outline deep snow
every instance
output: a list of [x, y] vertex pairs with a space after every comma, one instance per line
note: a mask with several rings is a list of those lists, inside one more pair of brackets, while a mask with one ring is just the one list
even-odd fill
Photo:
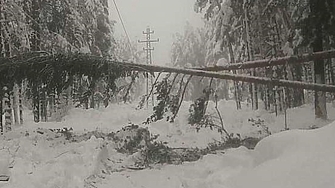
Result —
[[[102, 139], [98, 139], [93, 136], [89, 140], [76, 143], [68, 143], [62, 138], [57, 138], [53, 132], [45, 131], [49, 128], [72, 127], [76, 133], [81, 133], [97, 129], [106, 132], [119, 130], [130, 122], [139, 123], [146, 119], [151, 112], [143, 110], [138, 111], [134, 110], [135, 105], [112, 105], [106, 109], [92, 110], [83, 110], [79, 109], [71, 110], [61, 123], [32, 123], [31, 115], [27, 114], [26, 123], [1, 137], [0, 148], [0, 175], [5, 174], [10, 176], [9, 182], [1, 182], [0, 187], [35, 187], [51, 188], [112, 187], [143, 187], [148, 188], [155, 187], [205, 187], [240, 188], [244, 187], [271, 188], [283, 187], [306, 188], [322, 187], [329, 188], [335, 187], [335, 150], [333, 146], [335, 142], [335, 123], [313, 130], [290, 130], [274, 134], [264, 139], [252, 150], [242, 147], [207, 155], [195, 162], [186, 162], [181, 165], [167, 165], [157, 166], [153, 169], [131, 170], [126, 167], [136, 161], [136, 155], [128, 156], [117, 152]], [[182, 107], [181, 113], [174, 124], [170, 124], [164, 121], [157, 122], [147, 126], [153, 134], [159, 134], [159, 140], [168, 142], [171, 147], [205, 147], [210, 143], [216, 140], [220, 140], [221, 135], [216, 131], [201, 129], [198, 134], [194, 127], [187, 126], [186, 121], [189, 103], [185, 102]], [[263, 111], [251, 111], [244, 106], [242, 111], [236, 111], [234, 101], [220, 101], [220, 109], [229, 132], [239, 133], [243, 136], [259, 136], [259, 128], [250, 125], [247, 118], [259, 118], [264, 120], [266, 124], [273, 133], [278, 132], [283, 129], [283, 115], [277, 116]], [[288, 122], [291, 129], [306, 129], [312, 125], [322, 126], [330, 122], [314, 121], [313, 110], [312, 106], [306, 105], [304, 107], [288, 110]], [[334, 119], [335, 111], [330, 105], [328, 111], [330, 119]], [[36, 131], [39, 126], [45, 128], [43, 135]], [[107, 162], [110, 169], [104, 172]]]

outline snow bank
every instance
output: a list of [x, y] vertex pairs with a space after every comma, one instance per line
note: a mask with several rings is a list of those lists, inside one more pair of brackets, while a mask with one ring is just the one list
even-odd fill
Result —
[[252, 154], [254, 162], [253, 168], [248, 169], [232, 178], [225, 184], [229, 187], [236, 188], [252, 187], [263, 188], [313, 188], [318, 187], [327, 188], [331, 188], [335, 187], [335, 148], [333, 145], [335, 142], [334, 132], [335, 134], [335, 122], [329, 125], [319, 129], [306, 131], [300, 130], [290, 131], [279, 133], [264, 139], [258, 144]]
[[28, 188], [45, 187], [80, 188], [84, 187], [86, 179], [95, 174], [99, 173], [99, 158], [101, 155], [103, 140], [93, 137], [87, 141], [76, 143], [67, 143], [57, 142], [57, 139], [53, 140], [47, 140], [35, 133], [30, 133], [30, 135], [25, 137], [21, 135], [21, 138], [8, 141], [2, 143], [11, 150], [8, 154], [12, 155], [13, 160], [11, 163], [12, 167], [10, 170], [10, 179], [8, 183], [4, 184], [4, 187], [9, 188], [25, 187]]
[[252, 161], [250, 157], [249, 152], [244, 146], [236, 149], [232, 149], [226, 152], [228, 153], [210, 154], [205, 156], [197, 162], [187, 162], [182, 165], [170, 165], [158, 167], [154, 169], [147, 169], [140, 171], [126, 171], [119, 173], [114, 173], [109, 176], [105, 177], [105, 179], [97, 184], [96, 187], [103, 188], [113, 187], [124, 188], [138, 188], [142, 187], [149, 188], [176, 188], [183, 187], [185, 188], [222, 187], [222, 183], [228, 178], [233, 175], [240, 172], [243, 166], [250, 166]]
[[203, 187], [218, 188], [244, 188], [248, 187], [255, 188], [313, 188], [318, 187], [327, 188], [331, 188], [335, 187], [335, 146], [333, 148], [335, 128], [335, 122], [318, 130], [298, 130], [282, 132], [266, 138], [259, 143], [254, 150], [249, 150], [244, 147], [228, 150], [223, 153], [211, 154], [205, 156], [198, 161], [185, 163], [181, 165], [170, 165], [139, 171], [126, 171], [119, 173], [114, 173], [95, 185], [100, 188], [111, 187], [128, 187], [132, 188], [147, 187], [145, 188], [168, 187], [203, 188]]

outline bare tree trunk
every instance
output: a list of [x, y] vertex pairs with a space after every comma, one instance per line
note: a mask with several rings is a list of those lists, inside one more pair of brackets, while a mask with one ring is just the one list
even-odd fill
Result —
[[41, 121], [46, 122], [47, 122], [47, 95], [45, 89], [46, 91], [45, 87], [46, 86], [42, 84], [40, 91], [40, 105], [41, 117]]
[[18, 92], [19, 112], [19, 118], [20, 124], [23, 124], [24, 120], [23, 115], [23, 108], [22, 101], [23, 103], [22, 98], [22, 82], [21, 85], [19, 87]]
[[52, 90], [50, 94], [49, 93], [48, 102], [48, 117], [53, 117], [53, 113], [54, 114], [56, 110], [55, 105], [55, 90]]
[[[257, 88], [257, 84], [255, 83], [251, 83], [252, 99], [252, 108], [253, 110], [257, 110], [258, 108], [258, 97]], [[256, 69], [252, 70], [252, 75], [255, 76], [256, 72], [255, 70]]]
[[280, 88], [281, 89], [278, 89], [277, 93], [278, 97], [278, 101], [277, 99], [278, 102], [279, 110], [281, 113], [283, 111], [283, 107], [282, 92], [282, 88]]
[[8, 88], [6, 88], [4, 96], [4, 101], [5, 107], [4, 111], [5, 117], [5, 124], [4, 131], [7, 132], [11, 131], [12, 127], [11, 128], [12, 124], [12, 113], [11, 102], [11, 98], [10, 89]]
[[40, 115], [39, 100], [38, 87], [37, 83], [33, 83], [32, 86], [32, 93], [33, 97], [32, 95], [33, 110], [34, 118], [34, 122], [38, 123], [40, 120]]
[[73, 79], [72, 87], [72, 91], [71, 95], [72, 93], [73, 105], [77, 100], [78, 102], [78, 95], [79, 97], [78, 93], [79, 85], [78, 81], [78, 77], [76, 76], [74, 76]]
[[[295, 89], [293, 90], [294, 92], [293, 94], [294, 98], [293, 96], [294, 103], [294, 107], [301, 106], [304, 102], [304, 93], [303, 89]], [[293, 67], [295, 74], [295, 79], [293, 80], [302, 81], [302, 66], [300, 65], [294, 65]]]
[[94, 78], [91, 79], [90, 87], [91, 95], [90, 108], [94, 108], [95, 106], [94, 96], [95, 92], [96, 79]]
[[15, 83], [13, 89], [13, 108], [14, 122], [15, 124], [19, 124], [20, 123], [19, 120], [19, 109], [18, 100], [19, 102], [18, 96], [19, 98], [18, 89], [18, 84]]

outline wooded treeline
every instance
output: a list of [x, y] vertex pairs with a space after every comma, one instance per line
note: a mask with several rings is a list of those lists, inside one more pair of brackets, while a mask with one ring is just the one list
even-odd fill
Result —
[[[207, 78], [211, 78], [209, 84], [203, 91], [204, 96], [196, 99], [190, 108], [189, 124], [200, 126], [218, 127], [220, 132], [225, 132], [229, 138], [231, 136], [225, 131], [221, 114], [217, 107], [218, 103], [218, 93], [213, 88], [214, 83], [221, 79], [254, 83], [272, 86], [282, 86], [290, 88], [297, 88], [320, 91], [335, 92], [335, 85], [318, 84], [286, 80], [280, 79], [274, 80], [270, 78], [227, 73], [217, 73], [208, 71], [141, 64], [115, 60], [115, 58], [111, 58], [79, 53], [65, 53], [52, 54], [37, 52], [32, 52], [9, 58], [0, 58], [0, 76], [1, 84], [6, 86], [2, 88], [8, 92], [8, 85], [25, 82], [28, 85], [43, 83], [43, 90], [46, 94], [47, 102], [45, 106], [41, 106], [45, 111], [41, 110], [37, 112], [45, 112], [55, 113], [49, 110], [53, 105], [57, 107], [55, 112], [71, 107], [76, 100], [82, 98], [87, 99], [83, 102], [84, 108], [88, 108], [88, 96], [99, 94], [99, 87], [91, 87], [98, 86], [102, 83], [107, 83], [107, 88], [111, 90], [113, 95], [121, 93], [124, 102], [129, 101], [128, 96], [133, 93], [132, 89], [142, 84], [136, 84], [135, 80], [139, 80], [140, 72], [143, 72], [144, 77], [148, 78], [148, 73], [159, 72], [149, 94], [144, 96], [138, 108], [143, 107], [143, 103], [149, 99], [154, 94], [157, 98], [157, 104], [153, 107], [154, 113], [143, 123], [149, 123], [165, 118], [172, 123], [177, 115], [184, 100], [187, 88], [190, 82], [194, 77]], [[96, 78], [94, 83], [92, 80], [89, 85], [89, 89], [79, 96], [75, 96], [73, 91], [78, 88], [73, 80], [79, 77]], [[221, 121], [221, 126], [217, 124], [213, 121], [214, 116], [206, 113], [207, 107], [209, 100], [214, 100], [216, 112]], [[301, 56], [313, 59], [322, 59], [331, 57], [335, 57], [334, 51], [328, 51]], [[125, 84], [126, 87], [117, 86], [118, 81], [124, 81], [127, 77], [131, 79], [129, 84]], [[10, 123], [11, 118], [7, 119], [7, 113], [10, 114], [14, 108], [6, 108], [6, 126], [10, 127]], [[11, 98], [6, 95], [4, 100], [9, 107], [12, 103]], [[54, 93], [61, 93], [57, 99], [57, 104], [50, 102], [51, 99], [56, 99]], [[262, 64], [263, 61], [255, 61], [245, 64]], [[286, 59], [296, 59], [301, 62], [300, 57], [286, 57]], [[59, 100], [63, 95], [65, 90], [64, 101]], [[320, 54], [327, 54], [324, 58]], [[20, 111], [20, 118], [22, 118], [22, 111]], [[19, 100], [19, 105], [23, 103]], [[79, 84], [79, 88], [83, 87]], [[125, 92], [120, 91], [121, 88]], [[58, 108], [61, 104], [62, 108]]]
[[[19, 60], [23, 60], [32, 61], [34, 57], [63, 53], [86, 53], [97, 56], [106, 57], [112, 55], [116, 45], [113, 36], [113, 28], [114, 22], [109, 17], [108, 0], [0, 0], [0, 57], [12, 58], [12, 61]], [[57, 113], [63, 113], [64, 107], [72, 98], [78, 100], [77, 103], [84, 104], [87, 108], [94, 105], [94, 97], [108, 97], [108, 83], [106, 79], [94, 74], [87, 76], [78, 75], [70, 77], [71, 73], [59, 74], [56, 72], [50, 72], [50, 77], [57, 76], [60, 83], [64, 82], [72, 86], [61, 89], [51, 88], [45, 88], [49, 78], [38, 77], [49, 71], [46, 67], [41, 73], [39, 68], [34, 70], [32, 67], [23, 66], [21, 71], [23, 77], [27, 72], [32, 80], [10, 80], [10, 76], [6, 77], [2, 76], [0, 82], [1, 112], [3, 106], [5, 114], [5, 126], [3, 131], [10, 130], [10, 125], [14, 116], [14, 123], [23, 123], [22, 112], [22, 103], [27, 102], [23, 106], [33, 107], [34, 115], [34, 121], [37, 122], [61, 116], [53, 115]], [[90, 66], [80, 68], [90, 71]], [[0, 123], [2, 124], [2, 116], [0, 116]], [[1, 61], [1, 65], [6, 61]], [[30, 70], [24, 70], [25, 67]], [[105, 95], [98, 94], [104, 93]]]
[[[190, 110], [189, 124], [216, 125], [206, 112], [209, 101], [215, 102], [218, 116], [222, 117], [216, 105], [219, 99], [236, 99], [236, 108], [240, 109], [243, 101], [251, 104], [253, 109], [258, 109], [262, 101], [265, 109], [278, 113], [288, 108], [303, 105], [314, 93], [315, 103], [315, 113], [317, 118], [327, 118], [326, 99], [333, 100], [333, 95], [326, 96], [324, 91], [334, 91], [334, 86], [327, 87], [323, 84], [334, 84], [334, 60], [328, 57], [333, 57], [334, 51], [319, 52], [334, 49], [335, 7], [331, 0], [271, 0], [267, 1], [229, 0], [196, 0], [195, 11], [205, 12], [206, 28], [195, 29], [188, 24], [184, 34], [176, 34], [172, 49], [171, 56], [174, 68], [116, 62], [122, 60], [141, 62], [141, 53], [134, 44], [127, 44], [127, 39], [113, 40], [113, 21], [109, 20], [108, 0], [52, 0], [0, 0], [0, 67], [1, 109], [5, 114], [5, 126], [1, 126], [1, 132], [11, 130], [12, 118], [15, 123], [23, 123], [23, 106], [32, 107], [35, 122], [59, 119], [67, 108], [74, 105], [86, 108], [92, 108], [102, 105], [107, 106], [111, 100], [111, 96], [121, 92], [122, 101], [128, 101], [131, 93], [140, 93], [141, 83], [135, 81], [149, 77], [149, 73], [159, 72], [149, 94], [143, 97], [139, 107], [152, 95], [156, 96], [154, 114], [147, 119], [147, 123], [165, 118], [169, 121], [174, 121], [184, 100], [193, 100]], [[229, 72], [213, 73], [214, 69], [221, 69]], [[307, 92], [303, 89], [320, 90], [317, 92]], [[221, 131], [225, 132], [221, 119]]]
[[[335, 3], [330, 0], [258, 0], [254, 1], [246, 0], [195, 0], [195, 11], [203, 14], [205, 19], [205, 28], [195, 29], [187, 23], [184, 34], [176, 34], [171, 54], [171, 59], [175, 66], [201, 68], [211, 71], [224, 70], [230, 70], [234, 74], [239, 74], [277, 79], [296, 81], [303, 81], [308, 83], [335, 84], [334, 68], [335, 64], [334, 59], [308, 61], [300, 64], [282, 64], [267, 66], [265, 61], [262, 68], [248, 67], [242, 62], [266, 59], [280, 59], [281, 57], [295, 55], [299, 56], [308, 53], [334, 49], [335, 25]], [[317, 118], [327, 119], [326, 102], [335, 99], [333, 94], [326, 96], [325, 92], [310, 92], [297, 88], [282, 88], [275, 86], [263, 85], [255, 83], [247, 83], [235, 81], [231, 82], [220, 80], [211, 86], [218, 94], [219, 98], [230, 99], [234, 98], [238, 109], [241, 108], [241, 100], [251, 103], [253, 109], [258, 109], [260, 103], [265, 109], [278, 113], [288, 108], [299, 106], [315, 98], [315, 114]], [[203, 95], [202, 90], [208, 86], [211, 81], [204, 79], [199, 83], [200, 79], [191, 83], [188, 98], [195, 99]], [[247, 68], [237, 70], [241, 65]], [[236, 70], [228, 69], [235, 67]]]

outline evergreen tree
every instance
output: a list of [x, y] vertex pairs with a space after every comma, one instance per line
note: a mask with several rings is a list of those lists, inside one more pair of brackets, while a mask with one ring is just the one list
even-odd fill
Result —
[[[312, 48], [313, 52], [322, 51], [326, 49], [325, 46], [329, 46], [334, 49], [335, 29], [335, 3], [330, 0], [308, 0], [307, 15], [299, 21], [299, 26], [303, 40], [301, 45], [306, 45]], [[326, 97], [325, 92], [315, 92], [315, 117], [318, 118], [327, 119], [326, 101]], [[314, 63], [314, 80], [316, 83], [325, 84], [325, 64], [324, 60], [315, 60]]]

